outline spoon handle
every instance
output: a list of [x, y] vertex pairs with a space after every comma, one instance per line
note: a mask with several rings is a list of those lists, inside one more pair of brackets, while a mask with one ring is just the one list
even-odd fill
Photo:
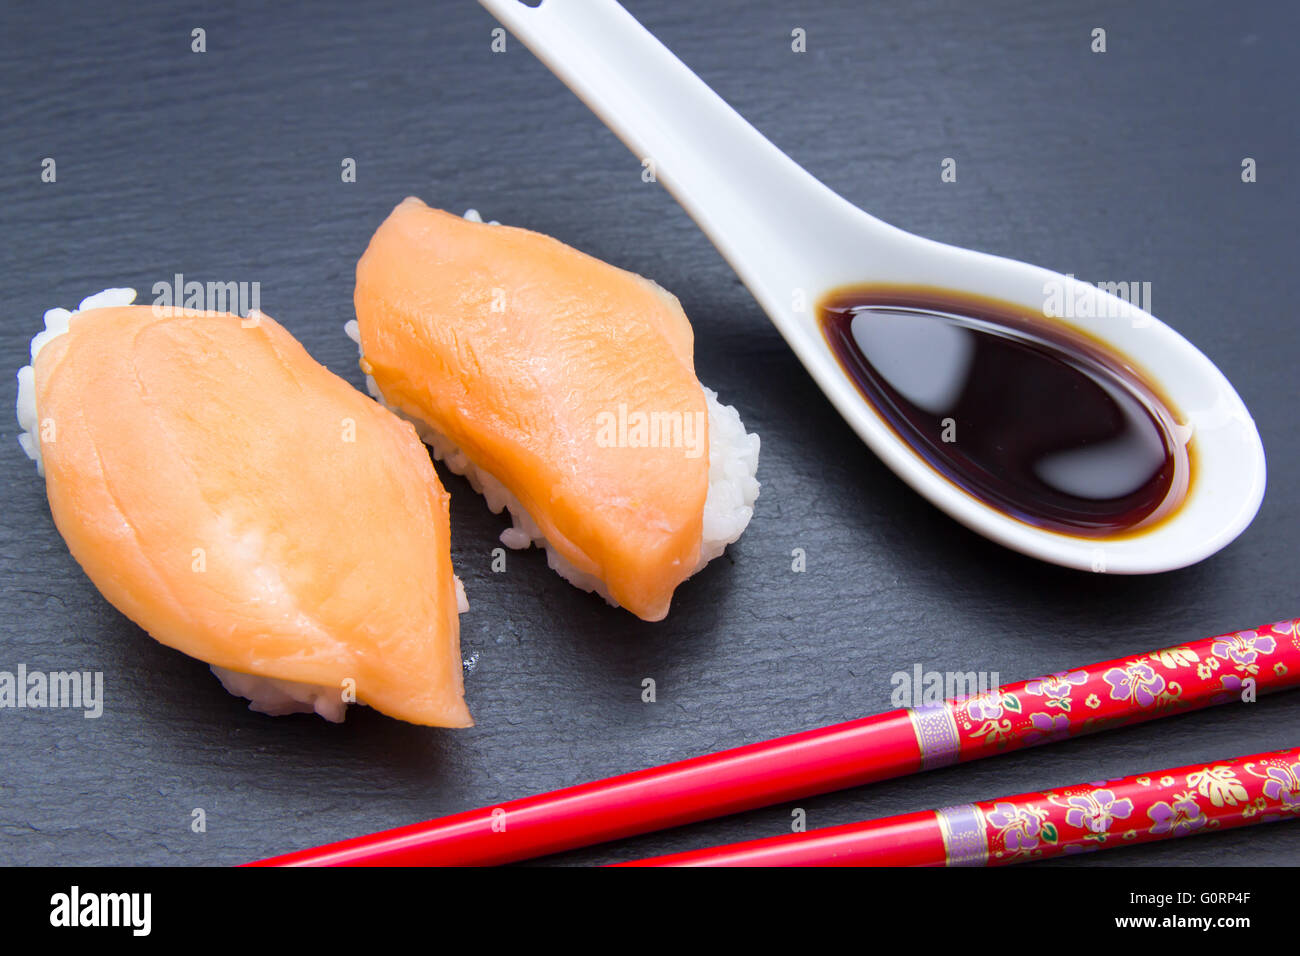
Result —
[[[866, 217], [793, 161], [754, 128], [614, 0], [546, 0], [535, 9], [515, 0], [478, 0], [564, 82], [643, 162], [642, 178], [662, 183], [697, 223], [766, 308], [765, 291], [784, 301], [797, 278], [792, 270], [799, 249], [816, 248], [826, 206], [838, 204], [858, 219]], [[807, 216], [809, 209], [819, 209], [819, 217]]]

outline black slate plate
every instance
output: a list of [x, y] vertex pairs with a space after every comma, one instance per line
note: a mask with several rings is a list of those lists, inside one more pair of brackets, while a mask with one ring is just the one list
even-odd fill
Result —
[[[973, 536], [920, 499], [871, 456], [834, 412], [715, 251], [661, 187], [641, 182], [639, 162], [517, 42], [491, 52], [492, 20], [474, 3], [169, 4], [10, 4], [4, 14], [2, 176], [4, 308], [0, 352], [16, 370], [45, 309], [117, 283], [148, 291], [173, 275], [261, 282], [262, 304], [327, 365], [360, 386], [353, 345], [340, 332], [351, 313], [352, 268], [374, 227], [405, 194], [537, 229], [659, 281], [679, 295], [696, 328], [698, 372], [763, 436], [762, 493], [751, 529], [727, 556], [680, 590], [668, 621], [649, 626], [561, 583], [537, 552], [511, 557], [506, 574], [490, 573], [490, 553], [503, 526], [458, 477], [445, 478], [453, 497], [454, 559], [474, 603], [462, 636], [476, 729], [456, 733], [414, 727], [359, 709], [339, 728], [309, 717], [266, 719], [223, 692], [204, 665], [158, 645], [106, 604], [66, 552], [12, 422], [1, 429], [3, 618], [0, 667], [103, 670], [108, 704], [98, 721], [67, 712], [0, 711], [0, 861], [12, 863], [233, 863], [886, 709], [895, 670], [990, 670], [1012, 680], [1299, 614], [1294, 557], [1300, 528], [1294, 287], [1297, 130], [1294, 118], [1296, 8], [1252, 3], [835, 2], [694, 4], [629, 0], [628, 8], [780, 146], [850, 199], [908, 230], [1099, 280], [1151, 281], [1154, 310], [1217, 361], [1253, 410], [1269, 454], [1270, 488], [1258, 521], [1231, 547], [1195, 568], [1139, 580], [1094, 576], [1041, 565]], [[1292, 745], [1300, 739], [1300, 699], [1290, 695], [803, 802], [811, 827]], [[1098, 855], [1069, 865], [1294, 863], [1300, 826], [1262, 828]], [[781, 806], [565, 856], [555, 862], [594, 863], [788, 831], [792, 807]], [[958, 159], [958, 182], [940, 183], [942, 158]], [[1108, 53], [1089, 52], [1090, 31], [1108, 30]], [[57, 159], [57, 183], [40, 182], [42, 158]], [[342, 158], [357, 159], [357, 183], [340, 182]], [[657, 680], [657, 704], [641, 703], [642, 678]], [[1258, 183], [1241, 182], [1240, 162], [1257, 159]], [[807, 573], [791, 573], [791, 549], [806, 549]], [[191, 53], [193, 28], [206, 29], [207, 53]], [[793, 28], [807, 31], [807, 53], [790, 51]], [[206, 811], [206, 833], [191, 831], [194, 809]]]

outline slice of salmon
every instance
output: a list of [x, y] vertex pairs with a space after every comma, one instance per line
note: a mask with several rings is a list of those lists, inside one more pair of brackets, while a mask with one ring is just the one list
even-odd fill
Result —
[[555, 550], [582, 574], [601, 582], [613, 600], [647, 621], [665, 618], [674, 590], [700, 564], [703, 512], [709, 488], [708, 418], [704, 391], [694, 372], [692, 329], [676, 298], [648, 280], [577, 251], [552, 238], [520, 228], [471, 222], [408, 197], [381, 225], [358, 264], [355, 297], [364, 367], [390, 405], [431, 427], [513, 495]]
[[293, 337], [269, 317], [125, 306], [73, 314], [67, 332], [44, 343], [34, 360], [35, 399], [48, 498], [55, 523], [77, 561], [109, 601], [162, 643], [228, 671], [331, 689], [405, 721], [436, 726], [469, 727], [458, 638], [457, 587], [450, 559], [448, 498], [414, 429], [314, 361]]

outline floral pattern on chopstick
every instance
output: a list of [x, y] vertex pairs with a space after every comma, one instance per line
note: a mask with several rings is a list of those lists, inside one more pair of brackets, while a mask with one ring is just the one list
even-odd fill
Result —
[[[1299, 619], [1218, 636], [1083, 668], [1067, 670], [1004, 687], [947, 704], [960, 740], [963, 759], [1041, 744], [1099, 730], [1135, 723], [1176, 711], [1254, 699], [1260, 694], [1300, 685], [1300, 623]], [[1197, 800], [1206, 797], [1194, 790]]]
[[1300, 747], [1261, 756], [1197, 765], [1161, 772], [1095, 782], [976, 804], [985, 824], [989, 864], [1011, 863], [1091, 850], [1117, 842], [1141, 843], [1236, 827], [1252, 823], [1300, 818]]

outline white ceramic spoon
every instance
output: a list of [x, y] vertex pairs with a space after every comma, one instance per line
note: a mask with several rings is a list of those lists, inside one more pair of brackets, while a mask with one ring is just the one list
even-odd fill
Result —
[[[904, 232], [863, 212], [815, 179], [752, 127], [614, 0], [545, 0], [537, 7], [514, 0], [478, 1], [576, 93], [643, 162], [652, 161], [655, 175], [716, 245], [846, 421], [890, 468], [935, 505], [980, 534], [1025, 554], [1068, 567], [1115, 573], [1153, 573], [1189, 565], [1219, 551], [1247, 527], [1259, 508], [1265, 485], [1265, 458], [1253, 419], [1229, 382], [1201, 352], [1168, 326], [1094, 286], [1025, 263], [946, 245]], [[929, 465], [886, 424], [843, 371], [825, 341], [812, 306], [822, 294], [838, 287], [873, 283], [930, 286], [1002, 300], [1042, 313], [1048, 289], [1061, 289], [1088, 318], [1072, 317], [1067, 322], [1103, 341], [1146, 373], [1179, 413], [1195, 454], [1191, 490], [1179, 510], [1147, 531], [1101, 541], [1044, 530], [1011, 517], [971, 496]]]

